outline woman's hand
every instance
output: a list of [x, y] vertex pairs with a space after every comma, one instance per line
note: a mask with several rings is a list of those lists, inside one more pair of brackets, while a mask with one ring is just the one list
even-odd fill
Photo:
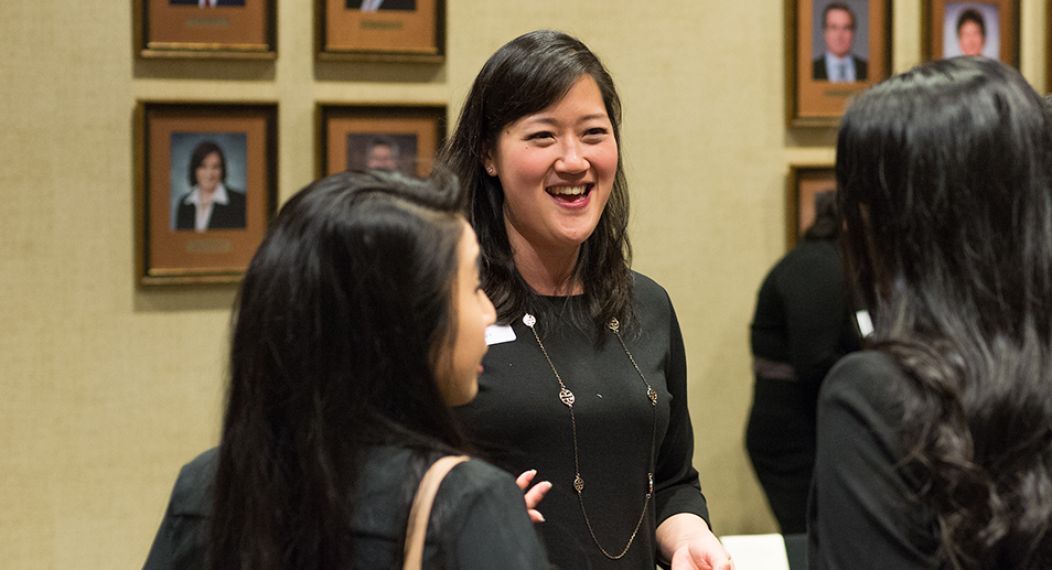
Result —
[[668, 518], [659, 525], [656, 533], [661, 553], [670, 561], [672, 570], [733, 570], [734, 566], [729, 554], [708, 527], [704, 520], [692, 514], [682, 513]]
[[531, 521], [535, 523], [542, 523], [546, 521], [543, 516], [536, 508], [544, 497], [552, 487], [551, 483], [546, 480], [529, 487], [537, 473], [536, 469], [532, 469], [523, 473], [516, 479], [516, 483], [524, 493], [525, 504]]

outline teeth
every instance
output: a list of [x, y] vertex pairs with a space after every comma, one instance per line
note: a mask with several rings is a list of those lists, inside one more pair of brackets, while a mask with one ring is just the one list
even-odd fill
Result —
[[584, 194], [586, 190], [587, 186], [560, 186], [548, 188], [548, 192], [555, 195], [563, 195], [574, 196]]

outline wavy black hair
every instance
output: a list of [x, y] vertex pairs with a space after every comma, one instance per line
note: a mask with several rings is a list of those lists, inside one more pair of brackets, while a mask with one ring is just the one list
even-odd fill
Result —
[[478, 236], [481, 248], [483, 286], [496, 307], [498, 322], [507, 323], [527, 312], [544, 314], [547, 306], [537, 302], [537, 296], [516, 269], [504, 222], [504, 193], [499, 179], [484, 172], [483, 160], [494, 147], [503, 128], [519, 119], [558, 102], [582, 76], [590, 75], [598, 85], [620, 154], [611, 195], [595, 230], [583, 244], [572, 277], [584, 285], [586, 314], [569, 315], [574, 324], [585, 329], [590, 324], [602, 334], [611, 318], [617, 318], [628, 328], [634, 325], [635, 314], [632, 302], [631, 248], [627, 233], [629, 206], [628, 191], [620, 150], [621, 103], [611, 76], [596, 56], [579, 40], [562, 32], [539, 30], [522, 35], [506, 44], [490, 57], [474, 81], [453, 134], [441, 152], [440, 160], [458, 176], [467, 189], [470, 221]]
[[454, 178], [418, 182], [396, 174], [371, 171], [339, 173], [309, 185], [284, 205], [246, 271], [236, 302], [230, 359], [230, 380], [220, 446], [209, 559], [212, 568], [347, 568], [351, 560], [351, 515], [362, 448], [374, 444], [396, 444], [416, 449], [422, 457], [430, 450], [450, 451], [464, 447], [463, 437], [435, 382], [436, 351], [453, 343], [452, 288], [457, 266], [457, 247], [464, 231], [461, 194]]
[[916, 497], [933, 512], [941, 568], [1048, 568], [1052, 561], [1052, 125], [1041, 98], [1014, 69], [984, 58], [957, 58], [928, 63], [890, 79], [860, 96], [849, 108], [838, 137], [836, 171], [848, 262], [875, 317], [874, 347], [892, 356], [909, 379], [899, 390], [905, 403], [900, 439], [909, 451], [901, 468], [919, 487]]

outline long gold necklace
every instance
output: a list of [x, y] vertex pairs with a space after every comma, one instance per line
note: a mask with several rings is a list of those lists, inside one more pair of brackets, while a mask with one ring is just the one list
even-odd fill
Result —
[[656, 428], [657, 424], [656, 407], [658, 394], [647, 381], [621, 335], [619, 321], [615, 318], [608, 323], [608, 328], [618, 339], [624, 351], [646, 388], [646, 397], [651, 405], [652, 415], [652, 435], [647, 477], [642, 510], [633, 530], [624, 547], [617, 555], [609, 553], [600, 542], [590, 522], [583, 495], [585, 484], [580, 472], [579, 455], [576, 420], [574, 411], [575, 395], [565, 384], [547, 352], [536, 330], [536, 317], [528, 313], [521, 320], [532, 332], [540, 349], [553, 373], [560, 387], [558, 398], [569, 410], [573, 445], [575, 474], [572, 486], [576, 492], [585, 523], [594, 542], [604, 556], [612, 560], [619, 560], [625, 556], [633, 543], [646, 516], [647, 511], [654, 492], [654, 459], [656, 443]]

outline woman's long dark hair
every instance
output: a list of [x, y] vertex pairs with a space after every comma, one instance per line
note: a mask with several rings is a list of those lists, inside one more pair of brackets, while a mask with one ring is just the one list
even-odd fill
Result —
[[525, 312], [544, 312], [544, 305], [536, 302], [537, 296], [516, 269], [504, 222], [504, 194], [499, 179], [486, 173], [483, 166], [484, 157], [495, 148], [502, 129], [517, 120], [558, 102], [582, 76], [589, 75], [597, 82], [620, 153], [611, 195], [595, 230], [582, 246], [572, 278], [583, 284], [588, 315], [569, 315], [578, 326], [587, 327], [590, 323], [601, 333], [611, 318], [617, 318], [627, 327], [634, 324], [635, 315], [632, 303], [631, 248], [627, 233], [629, 207], [627, 185], [620, 156], [621, 104], [611, 77], [597, 57], [579, 40], [561, 32], [542, 30], [524, 34], [501, 47], [485, 64], [476, 79], [466, 100], [455, 131], [439, 157], [461, 180], [468, 190], [469, 216], [481, 244], [483, 286], [495, 305], [499, 322], [506, 323], [518, 318]]
[[435, 349], [453, 338], [451, 307], [458, 244], [463, 234], [461, 192], [453, 179], [418, 182], [394, 174], [347, 172], [316, 181], [290, 199], [280, 212], [246, 272], [237, 301], [232, 338], [229, 393], [220, 446], [210, 558], [212, 568], [345, 568], [351, 565], [351, 514], [362, 449], [368, 444], [390, 443], [422, 449], [456, 449], [464, 440], [436, 386], [433, 371]]
[[847, 112], [839, 135], [836, 166], [841, 210], [846, 222], [845, 246], [850, 264], [875, 315], [874, 347], [891, 355], [906, 374], [901, 440], [909, 451], [902, 468], [919, 485], [918, 499], [934, 512], [940, 566], [947, 568], [1048, 568], [1052, 563], [1052, 202], [1052, 124], [1040, 98], [1018, 72], [994, 61], [978, 58], [960, 58], [929, 63], [886, 81], [859, 97]]

